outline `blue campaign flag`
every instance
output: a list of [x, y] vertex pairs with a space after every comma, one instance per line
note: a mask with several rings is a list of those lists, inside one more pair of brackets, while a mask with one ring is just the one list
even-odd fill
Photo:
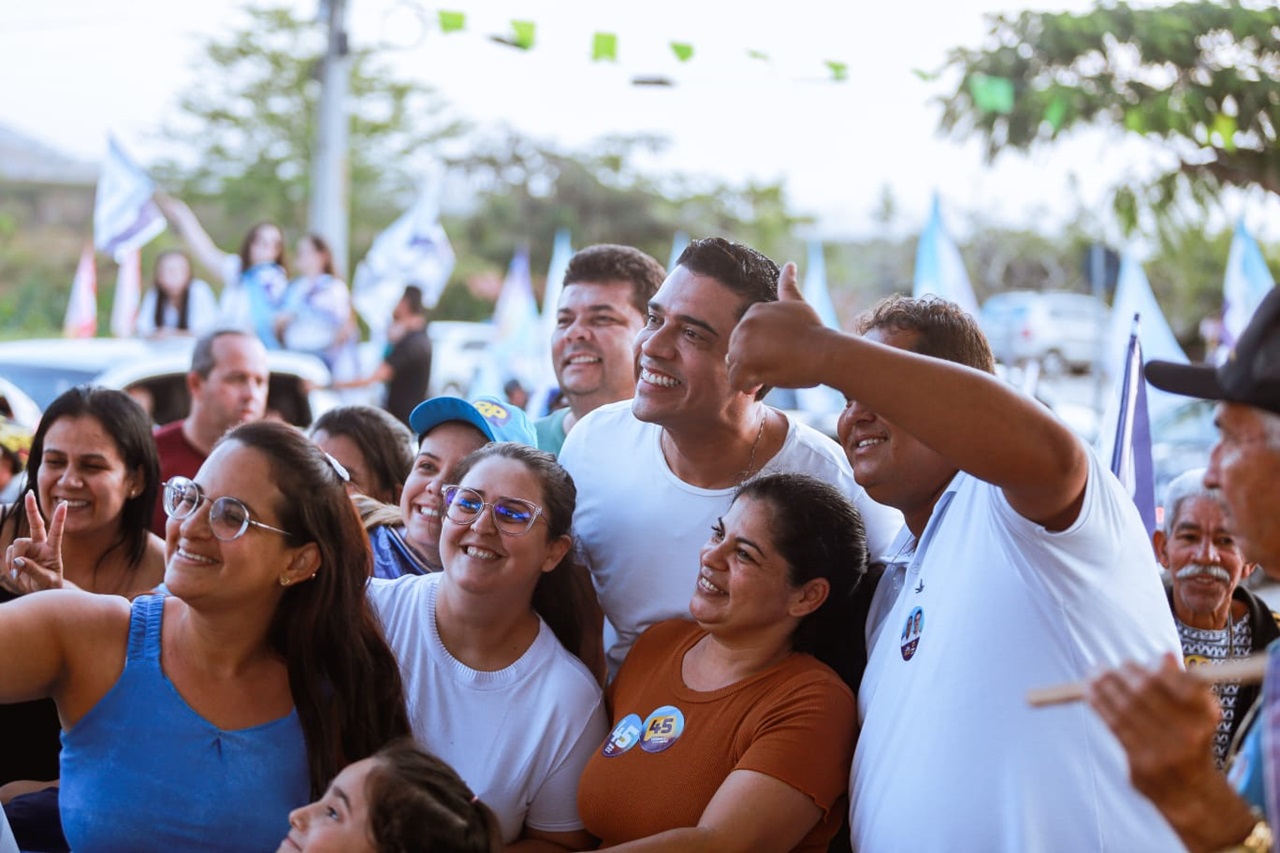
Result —
[[[1107, 335], [1103, 342], [1105, 372], [1114, 384], [1119, 380], [1125, 368], [1126, 343], [1133, 329], [1131, 318], [1140, 315], [1143, 321], [1139, 330], [1141, 346], [1144, 358], [1183, 363], [1189, 361], [1167, 321], [1152, 290], [1142, 265], [1131, 253], [1125, 252], [1122, 256]], [[1159, 418], [1180, 404], [1185, 398], [1155, 389], [1148, 389], [1150, 410]]]
[[1223, 347], [1228, 349], [1233, 346], [1259, 304], [1269, 291], [1275, 287], [1275, 282], [1257, 243], [1247, 230], [1242, 219], [1237, 223], [1229, 253], [1224, 279]]
[[1150, 535], [1156, 528], [1154, 475], [1150, 423], [1147, 404], [1146, 383], [1143, 377], [1143, 352], [1139, 332], [1139, 315], [1135, 314], [1124, 364], [1114, 442], [1111, 457], [1110, 468], [1131, 496]]
[[[808, 246], [808, 254], [802, 291], [804, 298], [816, 312], [827, 327], [837, 329], [841, 328], [828, 287], [825, 266], [825, 260], [822, 242], [812, 240]], [[846, 403], [842, 393], [830, 387], [823, 385], [795, 390], [797, 406], [800, 410], [813, 414], [828, 414], [842, 411]]]
[[941, 217], [939, 196], [935, 193], [929, 218], [919, 240], [917, 251], [912, 295], [916, 298], [927, 295], [934, 295], [955, 303], [975, 318], [978, 314], [978, 305], [957, 245], [946, 229]]
[[669, 272], [674, 269], [677, 264], [678, 259], [690, 242], [690, 237], [684, 230], [678, 230], [674, 235], [672, 247], [667, 270]]

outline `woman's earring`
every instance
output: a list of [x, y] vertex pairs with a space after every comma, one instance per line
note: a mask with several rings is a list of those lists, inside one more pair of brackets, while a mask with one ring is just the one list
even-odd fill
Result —
[[291, 579], [287, 576], [282, 576], [279, 578], [279, 582], [282, 587], [286, 587], [290, 585]]

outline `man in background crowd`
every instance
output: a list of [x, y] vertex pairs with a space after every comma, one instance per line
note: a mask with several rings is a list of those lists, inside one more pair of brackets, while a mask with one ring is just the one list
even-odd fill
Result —
[[601, 244], [582, 249], [573, 256], [567, 268], [557, 310], [557, 324], [552, 336], [553, 367], [563, 396], [569, 405], [535, 421], [539, 449], [558, 454], [569, 430], [589, 412], [605, 404], [629, 399], [635, 394], [636, 366], [633, 341], [645, 322], [649, 301], [667, 276], [661, 264], [643, 252], [628, 246]]

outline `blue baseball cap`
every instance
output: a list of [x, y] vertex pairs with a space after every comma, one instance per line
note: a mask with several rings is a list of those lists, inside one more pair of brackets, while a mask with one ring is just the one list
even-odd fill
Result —
[[536, 432], [524, 411], [494, 397], [486, 396], [478, 398], [473, 402], [450, 396], [440, 396], [426, 400], [414, 408], [409, 417], [409, 424], [419, 441], [431, 430], [441, 424], [452, 421], [458, 421], [474, 426], [493, 442], [516, 442], [536, 447]]

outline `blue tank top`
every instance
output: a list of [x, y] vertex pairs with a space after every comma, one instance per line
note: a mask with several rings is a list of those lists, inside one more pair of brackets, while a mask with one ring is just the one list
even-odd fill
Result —
[[76, 853], [107, 851], [272, 851], [288, 833], [288, 812], [310, 801], [305, 741], [296, 712], [266, 724], [233, 731], [219, 729], [194, 712], [163, 673], [160, 664], [161, 628], [165, 595], [145, 595], [132, 602], [126, 666], [117, 682], [81, 720], [62, 735], [60, 810], [66, 838]]

